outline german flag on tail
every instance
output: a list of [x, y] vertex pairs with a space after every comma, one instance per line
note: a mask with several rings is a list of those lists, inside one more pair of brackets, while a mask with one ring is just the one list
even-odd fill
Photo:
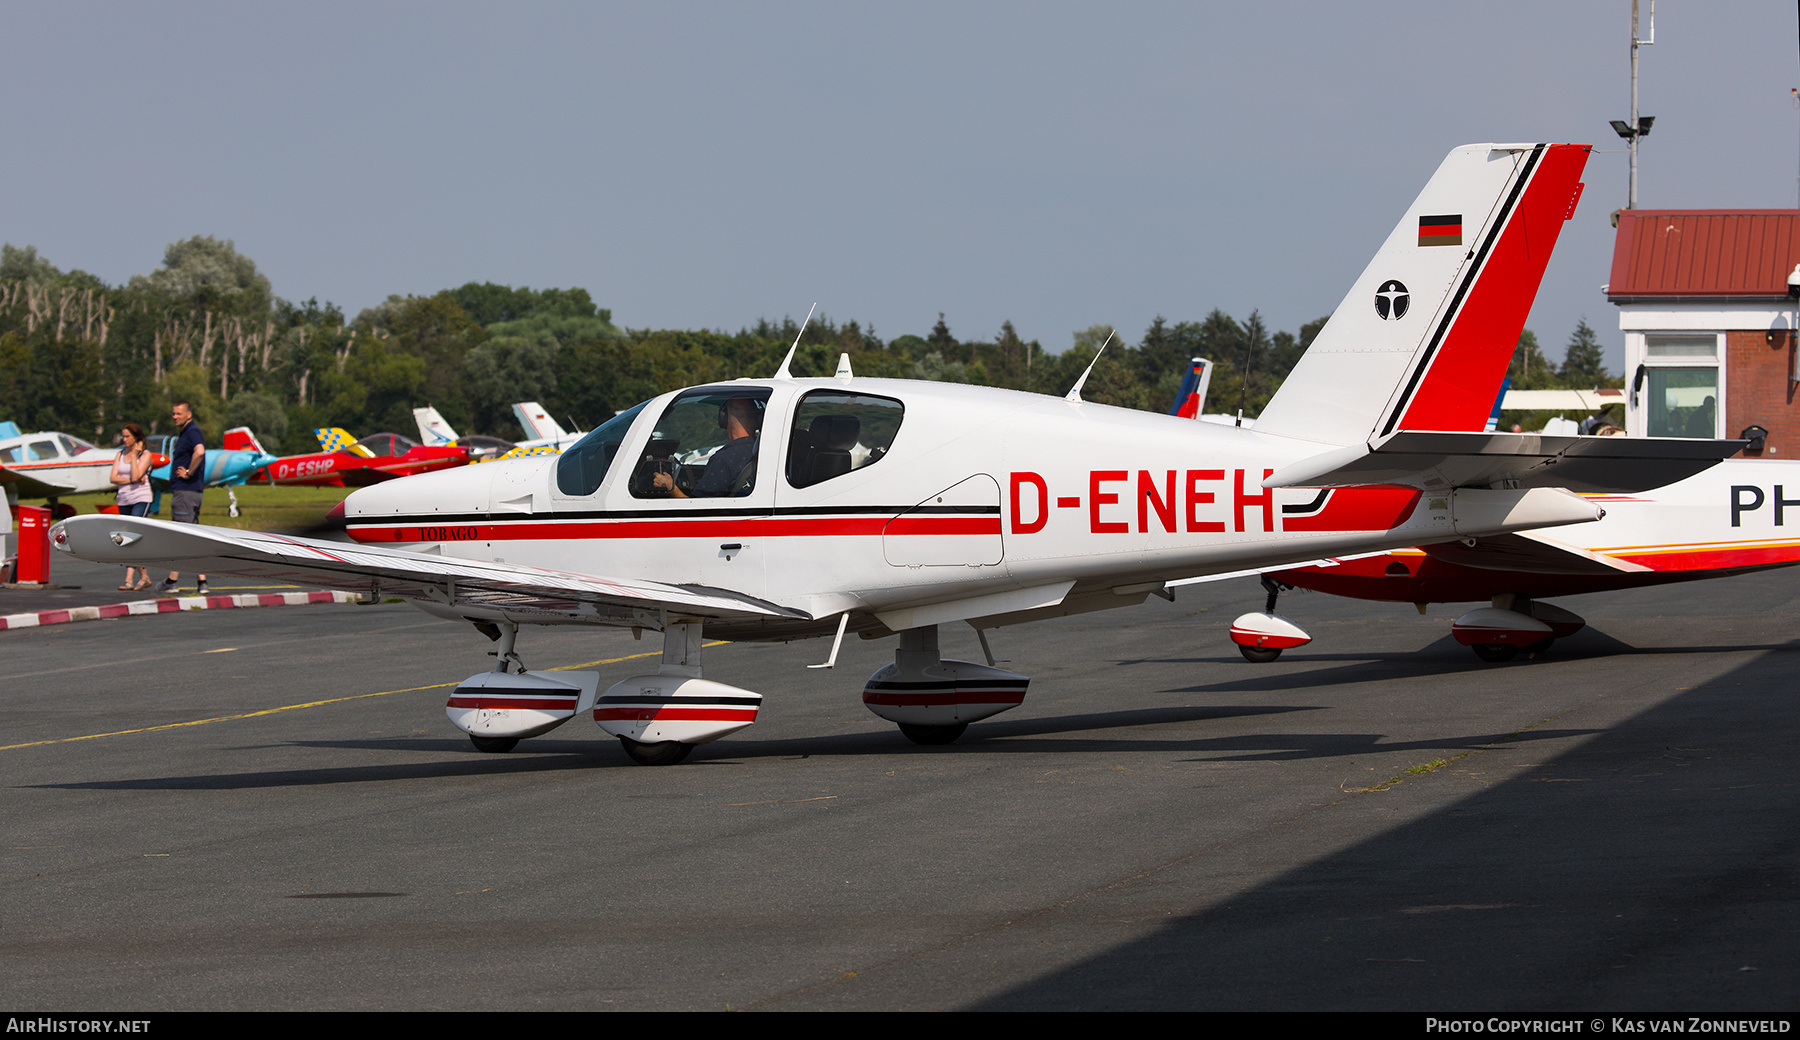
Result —
[[1420, 216], [1419, 221], [1419, 236], [1418, 245], [1423, 246], [1460, 246], [1463, 242], [1463, 222], [1461, 214]]

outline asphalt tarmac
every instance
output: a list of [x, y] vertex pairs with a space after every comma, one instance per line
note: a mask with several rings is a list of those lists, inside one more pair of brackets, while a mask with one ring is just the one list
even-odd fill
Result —
[[[1800, 632], [1794, 571], [1656, 589], [1558, 599], [1591, 626], [1539, 658], [1487, 666], [1448, 637], [1457, 608], [1414, 609], [1290, 593], [1280, 607], [1317, 639], [1269, 666], [1244, 663], [1224, 637], [1231, 618], [1262, 603], [1253, 578], [1198, 586], [1148, 605], [989, 633], [996, 653], [1035, 679], [1023, 707], [973, 727], [958, 745], [920, 749], [860, 706], [861, 681], [891, 658], [893, 640], [847, 643], [835, 671], [804, 669], [826, 657], [828, 642], [708, 648], [707, 676], [765, 693], [761, 722], [667, 769], [636, 766], [586, 718], [500, 755], [478, 754], [441, 714], [449, 685], [489, 666], [485, 639], [397, 604], [167, 614], [0, 632], [4, 859], [0, 872], [0, 1005], [37, 1010], [362, 1009], [984, 1009], [1791, 1010], [1800, 1004], [1800, 787], [1793, 697]], [[565, 627], [522, 632], [519, 649], [533, 669], [594, 662], [607, 684], [653, 666], [658, 639]], [[946, 627], [945, 654], [981, 660], [972, 631]]]

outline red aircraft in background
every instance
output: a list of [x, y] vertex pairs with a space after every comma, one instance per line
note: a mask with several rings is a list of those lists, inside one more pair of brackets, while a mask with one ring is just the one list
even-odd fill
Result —
[[316, 453], [278, 458], [263, 469], [257, 479], [272, 485], [363, 487], [398, 477], [451, 468], [467, 464], [470, 458], [466, 449], [455, 446], [422, 446], [396, 433], [377, 433], [355, 441], [342, 429], [327, 428], [314, 431], [324, 451]]

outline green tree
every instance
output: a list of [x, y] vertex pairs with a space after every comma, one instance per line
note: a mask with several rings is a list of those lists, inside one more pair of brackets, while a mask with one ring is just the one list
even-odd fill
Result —
[[1555, 366], [1550, 363], [1544, 355], [1533, 332], [1527, 328], [1522, 333], [1506, 373], [1513, 389], [1555, 389], [1560, 387], [1560, 377]]
[[282, 444], [287, 434], [288, 419], [281, 401], [269, 394], [257, 392], [239, 392], [232, 397], [225, 409], [222, 430], [242, 426], [251, 429], [265, 447]]
[[0, 281], [18, 281], [45, 284], [56, 281], [64, 276], [48, 259], [39, 257], [35, 246], [15, 247], [9, 244], [0, 245]]
[[1583, 317], [1569, 340], [1560, 374], [1565, 385], [1572, 389], [1591, 389], [1603, 385], [1609, 378], [1604, 365], [1604, 352], [1593, 329], [1588, 325]]
[[250, 258], [237, 252], [231, 239], [219, 240], [209, 236], [194, 236], [167, 246], [162, 266], [148, 276], [134, 275], [129, 284], [133, 288], [149, 288], [171, 299], [196, 302], [204, 306], [216, 306], [240, 315], [262, 315], [268, 311], [271, 301], [271, 284]]

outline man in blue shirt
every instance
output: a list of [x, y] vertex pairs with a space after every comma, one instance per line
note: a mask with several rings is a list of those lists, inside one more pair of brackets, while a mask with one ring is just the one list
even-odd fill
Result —
[[[172, 407], [172, 417], [178, 432], [175, 442], [170, 450], [171, 466], [172, 519], [178, 523], [198, 523], [205, 485], [204, 435], [193, 418], [190, 403], [178, 400]], [[159, 587], [160, 592], [175, 592], [179, 587], [179, 572], [171, 572]], [[206, 576], [200, 573], [197, 577], [197, 592], [202, 595], [209, 593]]]

